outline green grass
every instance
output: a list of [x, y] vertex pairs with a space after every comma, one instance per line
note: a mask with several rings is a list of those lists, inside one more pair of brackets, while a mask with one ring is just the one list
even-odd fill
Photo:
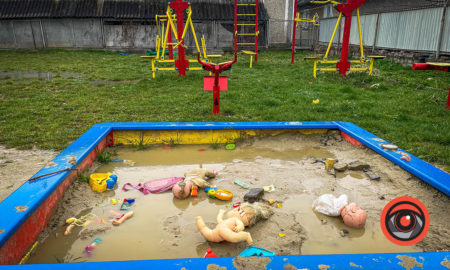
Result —
[[[188, 77], [178, 77], [175, 72], [165, 71], [157, 73], [156, 79], [152, 79], [148, 61], [140, 59], [139, 55], [120, 56], [117, 52], [103, 51], [82, 51], [45, 50], [41, 51], [0, 51], [0, 71], [17, 72], [37, 71], [54, 73], [54, 80], [31, 78], [0, 78], [0, 144], [12, 147], [25, 148], [33, 147], [63, 149], [96, 123], [108, 122], [211, 121], [319, 121], [332, 120], [349, 121], [425, 160], [450, 170], [450, 111], [445, 108], [450, 80], [448, 73], [437, 71], [417, 71], [388, 60], [376, 61], [375, 66], [378, 71], [373, 77], [365, 73], [350, 73], [346, 79], [333, 72], [319, 73], [317, 79], [312, 79], [312, 63], [303, 61], [303, 57], [312, 53], [297, 53], [295, 65], [290, 65], [290, 52], [261, 52], [252, 70], [248, 68], [248, 57], [240, 56], [232, 71], [223, 74], [229, 76], [229, 91], [221, 93], [221, 116], [210, 116], [212, 109], [212, 94], [202, 90], [204, 72], [188, 72]], [[66, 72], [83, 74], [80, 78], [62, 78]], [[312, 99], [320, 99], [319, 104], [313, 104]]]

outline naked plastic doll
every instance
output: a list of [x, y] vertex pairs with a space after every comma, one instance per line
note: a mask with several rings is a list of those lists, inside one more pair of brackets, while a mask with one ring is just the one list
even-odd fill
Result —
[[251, 204], [245, 203], [239, 207], [227, 213], [227, 218], [223, 220], [225, 210], [220, 210], [217, 219], [217, 225], [215, 229], [211, 230], [205, 224], [201, 216], [196, 216], [196, 225], [200, 232], [208, 241], [215, 242], [227, 241], [234, 243], [245, 241], [250, 245], [251, 245], [253, 241], [250, 233], [244, 232], [245, 226], [253, 226], [258, 220], [269, 218], [273, 213], [272, 209], [265, 205], [258, 203]]
[[253, 243], [250, 233], [243, 231], [245, 227], [242, 221], [237, 218], [233, 218], [223, 219], [226, 210], [221, 209], [217, 217], [217, 225], [214, 230], [209, 229], [205, 224], [201, 216], [196, 216], [196, 223], [197, 227], [200, 232], [208, 241], [215, 242], [219, 242], [226, 241], [234, 243], [245, 241], [250, 245]]
[[191, 184], [196, 186], [200, 188], [206, 188], [211, 186], [211, 184], [205, 180], [208, 179], [212, 179], [219, 173], [215, 170], [212, 171], [200, 168], [196, 169], [192, 170], [184, 174], [185, 178], [184, 182], [190, 182]]

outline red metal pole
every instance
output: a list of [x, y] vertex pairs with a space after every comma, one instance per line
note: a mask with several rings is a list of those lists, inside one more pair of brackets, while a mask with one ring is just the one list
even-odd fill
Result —
[[297, 11], [297, 0], [295, 0], [294, 11], [293, 31], [292, 38], [292, 49], [291, 64], [295, 63], [294, 62], [295, 45], [296, 29], [296, 24], [295, 20]]
[[[184, 15], [184, 10], [188, 9], [189, 4], [187, 2], [183, 2], [183, 0], [176, 0], [176, 2], [169, 2], [170, 7], [174, 10], [176, 11], [177, 25], [177, 33], [179, 41], [182, 37], [184, 28], [184, 19], [183, 21]], [[189, 67], [189, 63], [185, 56], [184, 40], [182, 40], [182, 42], [178, 47], [178, 58], [175, 62], [175, 66], [178, 70], [179, 72], [179, 76], [186, 76], [186, 71]]]
[[237, 0], [235, 0], [234, 3], [235, 3], [234, 8], [234, 52], [236, 55], [237, 51]]
[[349, 40], [351, 27], [352, 15], [353, 11], [366, 2], [363, 0], [347, 0], [347, 4], [338, 4], [335, 8], [345, 16], [343, 37], [341, 53], [341, 58], [335, 66], [339, 69], [339, 73], [345, 77], [347, 72], [350, 68], [351, 65], [348, 59]]
[[[172, 32], [169, 22], [169, 20], [167, 20], [167, 27], [169, 28], [168, 31], [168, 40], [169, 46], [168, 44], [169, 58], [171, 60], [173, 60], [173, 47], [170, 43], [174, 42], [172, 40]], [[164, 51], [163, 53], [165, 53]]]
[[258, 22], [259, 4], [259, 0], [256, 0], [256, 8], [255, 15], [256, 13], [255, 20], [255, 56], [254, 61], [257, 62], [258, 44]]
[[219, 81], [220, 69], [218, 65], [217, 65], [215, 66], [214, 67], [214, 74], [215, 76], [213, 90], [213, 111], [212, 115], [215, 115], [220, 114], [220, 88]]
[[447, 100], [446, 108], [450, 110], [450, 86], [449, 88], [449, 92]]
[[348, 60], [349, 39], [350, 35], [352, 17], [350, 13], [350, 16], [345, 15], [345, 20], [343, 38], [341, 54], [340, 62], [339, 60], [335, 67], [339, 69], [339, 74], [342, 74], [345, 78], [347, 72], [351, 66], [349, 61]]

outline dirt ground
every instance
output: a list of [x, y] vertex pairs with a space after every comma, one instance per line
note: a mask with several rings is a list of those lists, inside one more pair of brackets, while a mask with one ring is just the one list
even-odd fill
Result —
[[[283, 205], [280, 209], [274, 208], [275, 214], [268, 220], [260, 222], [245, 230], [252, 234], [254, 245], [263, 247], [273, 251], [278, 255], [305, 254], [304, 243], [311, 240], [314, 234], [307, 226], [305, 214], [288, 206], [294, 199], [315, 198], [325, 193], [331, 193], [335, 195], [347, 194], [350, 202], [355, 202], [368, 213], [367, 225], [379, 226], [380, 214], [387, 202], [399, 196], [409, 196], [417, 198], [427, 206], [431, 221], [428, 235], [417, 245], [418, 251], [439, 251], [450, 250], [450, 198], [402, 169], [366, 147], [356, 147], [344, 141], [335, 132], [327, 135], [309, 135], [287, 134], [265, 138], [255, 138], [243, 142], [237, 147], [269, 148], [275, 151], [298, 150], [312, 146], [318, 150], [325, 150], [332, 154], [339, 163], [347, 163], [359, 161], [370, 165], [372, 171], [381, 177], [378, 181], [370, 180], [363, 172], [337, 174], [337, 177], [324, 170], [324, 164], [309, 156], [298, 161], [276, 160], [261, 156], [252, 161], [247, 161], [236, 159], [226, 165], [212, 183], [224, 189], [232, 190], [235, 198], [242, 200], [247, 190], [239, 188], [232, 183], [237, 179], [244, 179], [254, 187], [259, 187], [274, 184], [276, 191], [264, 194], [264, 200], [274, 199]], [[0, 147], [0, 201], [36, 172], [57, 154], [53, 151], [38, 150], [22, 151]], [[90, 192], [89, 185], [76, 181], [65, 194], [57, 214], [52, 220], [46, 231], [40, 238], [44, 238], [55, 226], [63, 226], [66, 218], [80, 214], [81, 210], [92, 208], [107, 195]], [[165, 230], [172, 234], [182, 235], [188, 233], [184, 230], [196, 231], [195, 225], [182, 226], [176, 222], [180, 213], [174, 213], [173, 217], [169, 217], [162, 222]], [[247, 246], [244, 242], [239, 244], [221, 243], [208, 243], [215, 253], [221, 256], [235, 256], [236, 249], [242, 250]], [[342, 228], [338, 218], [327, 218], [317, 214], [318, 219], [331, 229]], [[102, 226], [102, 228], [92, 228], [80, 233], [92, 236], [110, 228], [110, 226]], [[365, 231], [350, 230], [350, 237], [360, 238]], [[213, 228], [216, 220], [205, 220], [208, 225]], [[306, 208], [312, 209], [309, 201]], [[281, 238], [278, 233], [287, 235]], [[371, 245], [369, 240], [367, 246]], [[332, 242], [329, 248], [333, 247]]]
[[47, 150], [34, 149], [32, 150], [19, 150], [12, 148], [5, 148], [4, 146], [0, 146], [0, 202], [2, 201], [27, 180], [30, 178], [50, 161], [57, 156], [58, 152]]

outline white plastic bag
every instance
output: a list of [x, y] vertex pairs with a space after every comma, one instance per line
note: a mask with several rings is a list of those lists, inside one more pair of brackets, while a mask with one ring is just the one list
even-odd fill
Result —
[[339, 216], [339, 210], [344, 206], [348, 204], [348, 200], [347, 195], [343, 194], [337, 198], [334, 195], [330, 194], [323, 194], [314, 201], [312, 206], [313, 210], [326, 215], [329, 216]]

